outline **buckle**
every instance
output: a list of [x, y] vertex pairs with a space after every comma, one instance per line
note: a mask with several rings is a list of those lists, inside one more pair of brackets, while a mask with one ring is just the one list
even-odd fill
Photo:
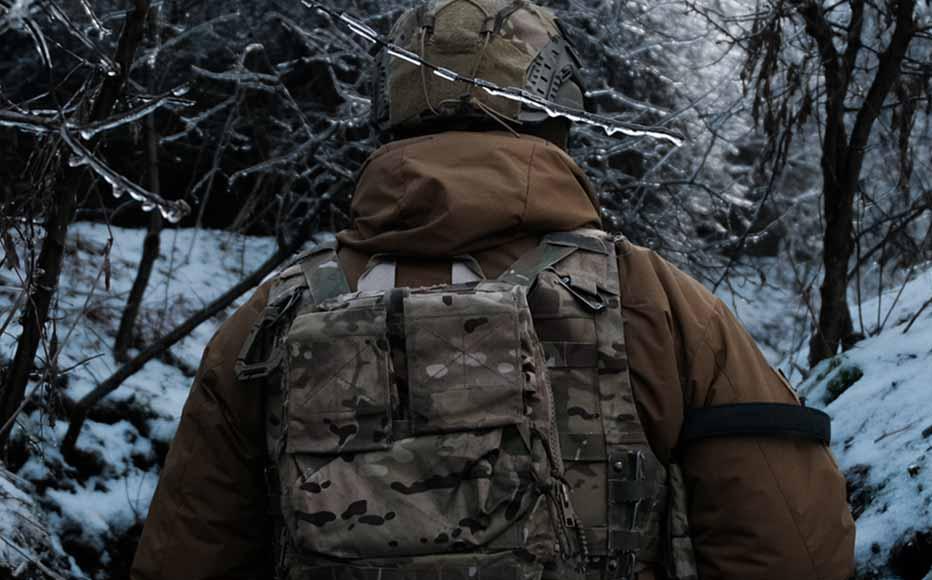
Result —
[[607, 310], [608, 304], [604, 297], [597, 293], [593, 294], [573, 284], [572, 277], [567, 275], [558, 275], [557, 280], [559, 284], [563, 287], [578, 301], [588, 310], [593, 313], [599, 313]]
[[244, 382], [265, 378], [279, 368], [284, 359], [283, 349], [273, 347], [269, 356], [266, 360], [250, 362], [259, 337], [268, 329], [276, 326], [290, 309], [299, 302], [301, 291], [295, 291], [290, 294], [284, 306], [270, 305], [266, 310], [262, 318], [254, 324], [244, 343], [234, 368], [237, 380]]

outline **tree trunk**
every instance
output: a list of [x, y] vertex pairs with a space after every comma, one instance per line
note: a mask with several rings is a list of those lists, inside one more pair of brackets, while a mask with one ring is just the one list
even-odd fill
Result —
[[812, 368], [821, 361], [835, 355], [840, 345], [853, 332], [853, 325], [847, 300], [848, 279], [848, 267], [853, 248], [853, 209], [854, 191], [848, 191], [832, 177], [825, 175], [825, 187], [823, 192], [825, 220], [825, 228], [823, 238], [823, 253], [824, 277], [821, 289], [821, 303], [818, 326], [810, 342], [809, 364]]
[[[121, 363], [128, 361], [128, 350], [134, 342], [136, 324], [146, 290], [148, 286], [155, 263], [160, 253], [160, 236], [162, 228], [162, 217], [158, 211], [152, 211], [143, 246], [143, 250], [135, 279], [122, 314], [114, 345], [114, 358]], [[147, 146], [149, 190], [157, 194], [161, 193], [158, 161], [158, 136], [152, 114], [145, 121]]]
[[[5, 425], [18, 410], [25, 396], [25, 390], [34, 367], [35, 356], [42, 340], [53, 296], [57, 288], [62, 265], [68, 228], [72, 220], [77, 202], [77, 191], [71, 190], [60, 197], [53, 206], [46, 222], [46, 237], [43, 242], [38, 260], [33, 269], [39, 278], [31, 278], [28, 283], [29, 296], [22, 322], [22, 331], [12, 363], [6, 370], [0, 395], [0, 425]], [[0, 435], [0, 447], [5, 441], [5, 436]]]
[[830, 37], [819, 24], [820, 16], [813, 4], [805, 15], [810, 23], [807, 29], [820, 43], [826, 66], [826, 77], [829, 93], [827, 97], [826, 122], [822, 164], [825, 223], [823, 258], [824, 268], [819, 325], [810, 342], [809, 364], [812, 368], [821, 361], [836, 354], [840, 345], [846, 346], [853, 333], [853, 324], [847, 303], [848, 269], [854, 246], [854, 200], [857, 192], [865, 154], [868, 147], [873, 126], [880, 115], [885, 100], [900, 74], [903, 61], [916, 31], [914, 19], [916, 0], [901, 0], [894, 5], [896, 25], [887, 48], [878, 57], [878, 65], [869, 89], [857, 114], [848, 140], [844, 120], [844, 104], [861, 39], [850, 38], [844, 59], [846, 66], [840, 82], [833, 81], [833, 62], [838, 58]]

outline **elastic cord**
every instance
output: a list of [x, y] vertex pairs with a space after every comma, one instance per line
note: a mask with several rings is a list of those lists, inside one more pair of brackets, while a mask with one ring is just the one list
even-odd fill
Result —
[[[439, 116], [438, 111], [433, 106], [430, 98], [427, 84], [426, 67], [422, 66], [420, 68], [423, 92], [426, 103], [432, 114]], [[420, 50], [422, 58], [426, 58], [426, 28], [422, 27], [420, 30]]]
[[[471, 95], [470, 98], [470, 102], [491, 118], [502, 126], [516, 137], [520, 138], [521, 136], [513, 127], [506, 122], [506, 119], [510, 120], [502, 114], [496, 111], [490, 106], [483, 103], [477, 98]], [[515, 121], [519, 123], [521, 121]]]

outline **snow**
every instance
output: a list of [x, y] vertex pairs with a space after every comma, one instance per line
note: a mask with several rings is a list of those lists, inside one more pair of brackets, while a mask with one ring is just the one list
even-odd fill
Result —
[[123, 477], [104, 480], [92, 478], [89, 485], [80, 487], [73, 491], [50, 490], [46, 495], [61, 511], [62, 515], [53, 517], [53, 523], [62, 529], [72, 526], [79, 530], [86, 543], [97, 548], [102, 554], [106, 552], [108, 539], [116, 537], [144, 518], [158, 481], [157, 473], [136, 470]]

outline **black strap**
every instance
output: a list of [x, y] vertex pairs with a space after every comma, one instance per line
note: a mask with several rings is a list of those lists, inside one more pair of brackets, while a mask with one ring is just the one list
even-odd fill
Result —
[[680, 444], [684, 445], [699, 440], [712, 437], [727, 437], [744, 436], [801, 438], [829, 445], [831, 440], [831, 430], [830, 417], [823, 412], [811, 408], [789, 404], [749, 403], [692, 409], [688, 410], [680, 436]]

